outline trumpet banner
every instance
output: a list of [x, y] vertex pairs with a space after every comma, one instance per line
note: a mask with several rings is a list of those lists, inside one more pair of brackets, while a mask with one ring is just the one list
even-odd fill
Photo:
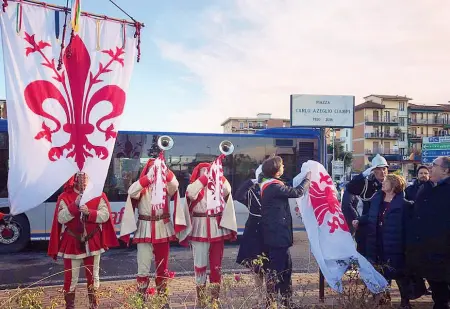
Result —
[[107, 174], [116, 137], [126, 100], [126, 94], [133, 69], [136, 50], [135, 26], [104, 19], [98, 20], [90, 16], [80, 16], [78, 25], [79, 31], [70, 36], [72, 30], [69, 19], [64, 44], [66, 48], [61, 52], [61, 42], [63, 35], [64, 12], [46, 6], [19, 1], [10, 1], [4, 12], [0, 13], [5, 67], [10, 151], [10, 164], [8, 184], [11, 213], [20, 214], [42, 203], [66, 182], [77, 171], [86, 172], [90, 180], [81, 200], [82, 204], [101, 194]]
[[332, 179], [323, 166], [319, 163], [315, 161], [310, 160], [302, 165], [301, 173], [295, 177], [293, 182], [294, 186], [298, 186], [310, 170], [311, 172], [311, 183], [309, 191], [302, 197], [297, 199], [301, 214], [310, 243], [311, 250], [324, 276], [330, 287], [339, 292], [343, 292], [342, 278], [346, 271], [352, 266], [357, 268], [361, 278], [372, 293], [379, 293], [385, 290], [388, 286], [386, 279], [379, 273], [374, 268], [369, 261], [357, 252], [354, 242], [341, 210], [341, 206], [335, 194], [336, 191]]

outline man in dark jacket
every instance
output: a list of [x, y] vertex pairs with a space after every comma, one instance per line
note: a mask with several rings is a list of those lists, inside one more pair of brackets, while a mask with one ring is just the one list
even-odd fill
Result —
[[[355, 231], [352, 225], [353, 221], [358, 219], [362, 215], [368, 214], [370, 206], [370, 201], [374, 194], [381, 189], [381, 185], [387, 175], [388, 169], [387, 170], [388, 164], [384, 157], [377, 154], [372, 160], [372, 166], [360, 174], [356, 176], [347, 184], [342, 201], [342, 210], [348, 226], [349, 226], [353, 235], [354, 232], [358, 252], [364, 256], [366, 251], [366, 229], [364, 226], [360, 227]], [[357, 209], [358, 197], [362, 199], [363, 203], [363, 208], [362, 213], [359, 213]]]
[[407, 267], [410, 272], [416, 275], [427, 279], [432, 289], [432, 296], [434, 303], [434, 309], [448, 309], [450, 294], [449, 290], [450, 284], [450, 167], [450, 157], [438, 157], [433, 163], [431, 171], [430, 180], [436, 185], [433, 187], [423, 187], [417, 194], [414, 207], [410, 221], [407, 226], [406, 239], [406, 251]]
[[412, 201], [414, 201], [419, 190], [422, 186], [431, 186], [433, 185], [431, 181], [430, 180], [430, 175], [428, 167], [424, 166], [419, 166], [417, 172], [417, 178], [412, 185], [408, 186], [405, 191], [405, 199]]

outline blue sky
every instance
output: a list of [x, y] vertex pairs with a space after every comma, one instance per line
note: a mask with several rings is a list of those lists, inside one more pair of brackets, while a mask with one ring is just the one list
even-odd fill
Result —
[[[335, 1], [315, 0], [116, 0], [127, 12], [146, 25], [142, 33], [142, 59], [135, 66], [128, 94], [127, 104], [122, 123], [122, 129], [203, 132], [221, 132], [220, 122], [231, 116], [252, 116], [259, 112], [269, 112], [275, 117], [289, 117], [289, 97], [290, 93], [346, 94], [355, 95], [357, 104], [363, 101], [363, 97], [372, 93], [407, 95], [414, 99], [413, 103], [436, 104], [446, 103], [450, 98], [448, 73], [450, 69], [450, 20], [447, 15], [450, 10], [450, 3], [446, 0], [413, 1], [409, 0], [367, 0], [363, 1], [345, 0]], [[82, 10], [122, 18], [127, 17], [107, 0], [82, 0]], [[0, 97], [5, 97], [4, 76], [0, 74]], [[64, 5], [66, 0], [50, 0], [54, 4]]]

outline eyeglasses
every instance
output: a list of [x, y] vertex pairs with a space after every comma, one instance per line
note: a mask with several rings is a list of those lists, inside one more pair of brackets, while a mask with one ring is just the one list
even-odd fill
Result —
[[432, 165], [434, 167], [436, 167], [447, 168], [443, 166], [439, 164], [438, 164], [434, 161], [433, 160]]

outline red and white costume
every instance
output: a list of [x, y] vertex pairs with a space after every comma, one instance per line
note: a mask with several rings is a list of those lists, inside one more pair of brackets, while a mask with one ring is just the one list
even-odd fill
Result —
[[[79, 193], [74, 187], [74, 175], [66, 184], [64, 188], [64, 192], [59, 196], [55, 210], [48, 250], [48, 255], [55, 259], [58, 255], [64, 259], [64, 291], [69, 298], [69, 302], [73, 303], [75, 289], [78, 282], [79, 274], [82, 262], [84, 264], [85, 272], [89, 294], [90, 308], [97, 308], [96, 299], [93, 294], [100, 284], [99, 275], [99, 271], [100, 255], [111, 247], [115, 247], [119, 245], [110, 216], [111, 212], [110, 206], [107, 198], [105, 194], [89, 201], [86, 205], [89, 210], [89, 216], [82, 216], [78, 206], [75, 203]], [[72, 308], [68, 303], [66, 308]]]
[[[229, 183], [223, 175], [221, 159], [224, 157], [220, 156], [213, 164], [201, 163], [194, 168], [186, 193], [186, 199], [191, 217], [192, 225], [192, 230], [187, 238], [193, 247], [195, 280], [198, 287], [206, 285], [206, 271], [209, 259], [210, 269], [210, 283], [221, 283], [221, 267], [225, 240], [235, 240], [237, 235], [237, 227], [233, 199], [231, 193], [231, 187]], [[200, 171], [204, 168], [208, 169], [207, 173], [200, 177]], [[213, 294], [213, 298], [219, 296]], [[184, 241], [180, 238], [180, 242]]]
[[[133, 243], [137, 244], [137, 256], [138, 268], [137, 281], [139, 291], [144, 294], [149, 284], [152, 256], [154, 256], [156, 268], [156, 275], [155, 282], [158, 292], [164, 292], [166, 288], [170, 242], [178, 240], [175, 234], [174, 224], [175, 218], [171, 219], [169, 206], [171, 197], [174, 196], [174, 205], [175, 209], [179, 207], [178, 181], [172, 171], [167, 168], [164, 162], [163, 152], [157, 159], [150, 159], [141, 173], [139, 180], [133, 183], [128, 190], [129, 197], [128, 197], [122, 222], [120, 238], [128, 243], [131, 233], [134, 233]], [[134, 213], [136, 207], [138, 210], [138, 217], [137, 226]], [[187, 211], [185, 216], [188, 216]]]

